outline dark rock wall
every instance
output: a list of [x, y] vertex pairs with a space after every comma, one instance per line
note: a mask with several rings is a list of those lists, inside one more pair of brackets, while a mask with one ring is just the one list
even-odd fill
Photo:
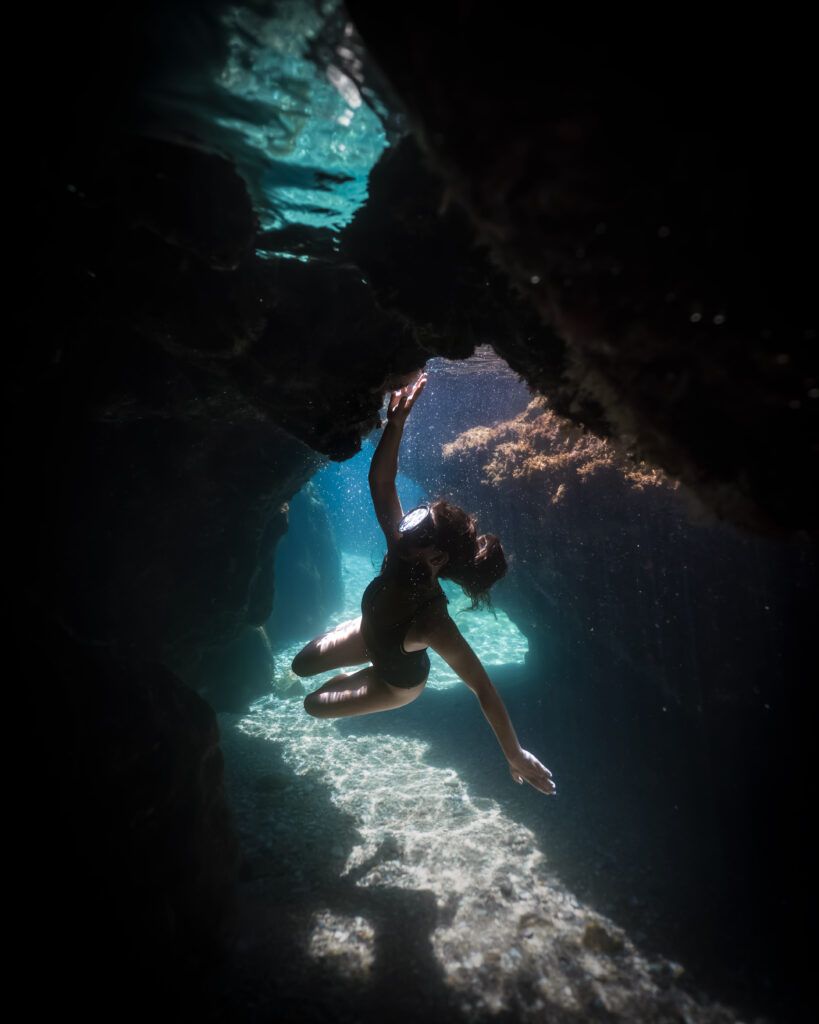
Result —
[[533, 387], [549, 394], [556, 409], [605, 433], [609, 431], [598, 402], [566, 380], [567, 352], [563, 339], [537, 315], [537, 311], [500, 269], [485, 246], [480, 244], [465, 212], [452, 199], [445, 182], [433, 171], [414, 137], [409, 135], [384, 153], [370, 175], [369, 199], [342, 234], [341, 253], [362, 268], [379, 305], [410, 323], [427, 355], [438, 355], [453, 360], [469, 357], [476, 345], [489, 344]]
[[[405, 319], [379, 308], [359, 269], [348, 262], [266, 260], [255, 253], [259, 224], [244, 181], [225, 152], [169, 122], [160, 124], [148, 98], [160, 77], [198, 92], [225, 55], [217, 8], [179, 3], [103, 12], [79, 8], [37, 25], [34, 10], [20, 16], [20, 37], [38, 39], [40, 102], [15, 108], [11, 116], [19, 159], [12, 172], [15, 265], [20, 281], [11, 310], [15, 330], [7, 412], [14, 427], [8, 470], [14, 488], [9, 511], [12, 659], [26, 667], [42, 645], [56, 645], [45, 676], [70, 679], [83, 713], [73, 722], [69, 749], [51, 732], [32, 779], [65, 773], [75, 781], [57, 797], [65, 827], [55, 837], [46, 815], [34, 814], [31, 842], [66, 864], [46, 890], [32, 881], [31, 917], [50, 914], [55, 898], [70, 912], [79, 934], [59, 965], [66, 982], [82, 972], [87, 961], [80, 935], [105, 934], [111, 960], [141, 971], [129, 951], [142, 946], [170, 964], [193, 963], [220, 942], [220, 920], [228, 916], [232, 888], [222, 882], [235, 866], [221, 848], [230, 827], [204, 810], [222, 800], [217, 744], [194, 801], [188, 779], [218, 740], [212, 713], [193, 690], [200, 688], [217, 707], [238, 708], [259, 692], [268, 652], [253, 643], [273, 610], [275, 545], [286, 528], [285, 508], [326, 456], [341, 459], [358, 451], [361, 434], [374, 427], [385, 383], [423, 364], [424, 354]], [[125, 810], [133, 805], [147, 816], [152, 839], [137, 843]], [[109, 851], [105, 879], [97, 882], [84, 865], [97, 845]], [[147, 899], [144, 913], [130, 914], [142, 901], [141, 879], [157, 879], [158, 909]], [[188, 792], [189, 814], [150, 813], [149, 807], [180, 800]], [[112, 736], [134, 755], [124, 775]], [[150, 753], [160, 736], [164, 759], [159, 779]], [[180, 925], [190, 903], [213, 909]], [[100, 657], [105, 670], [82, 672], [76, 665]], [[36, 810], [43, 804], [40, 785], [26, 794]], [[43, 132], [45, 111], [61, 111]], [[96, 784], [107, 787], [107, 804], [96, 797]]]
[[188, 1005], [195, 1008], [198, 971], [219, 963], [232, 922], [233, 893], [240, 854], [225, 796], [219, 730], [213, 709], [161, 664], [136, 657], [120, 658], [71, 638], [64, 630], [17, 611], [13, 642], [6, 648], [28, 693], [18, 729], [30, 722], [36, 726], [15, 749], [24, 786], [8, 794], [20, 840], [10, 849], [15, 881], [24, 886], [15, 929], [14, 958], [25, 979], [49, 957], [49, 987], [37, 996], [47, 1006], [52, 996], [64, 1005], [85, 1005], [93, 1015], [98, 1006], [122, 997], [133, 1011], [155, 1005], [158, 995], [170, 1006], [178, 994], [187, 992]]
[[306, 448], [271, 424], [211, 423], [170, 416], [88, 424], [66, 454], [51, 485], [54, 514], [52, 568], [56, 570], [55, 611], [68, 628], [88, 640], [155, 657], [191, 679], [202, 649], [234, 640], [242, 626], [263, 624], [273, 603], [272, 565], [276, 541], [287, 529], [283, 503], [313, 464]]

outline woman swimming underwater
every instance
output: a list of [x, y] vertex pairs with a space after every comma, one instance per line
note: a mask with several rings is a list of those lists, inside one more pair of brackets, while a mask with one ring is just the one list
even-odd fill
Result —
[[387, 539], [387, 551], [380, 574], [364, 590], [359, 618], [345, 622], [309, 642], [293, 660], [292, 671], [301, 676], [315, 675], [334, 668], [372, 662], [354, 673], [339, 673], [305, 698], [304, 706], [308, 713], [319, 718], [354, 716], [401, 707], [416, 699], [424, 689], [430, 667], [427, 646], [437, 652], [475, 693], [507, 759], [512, 777], [550, 795], [557, 791], [550, 771], [532, 754], [521, 747], [504, 704], [481, 663], [447, 611], [447, 600], [437, 576], [458, 582], [477, 608], [486, 600], [489, 589], [508, 569], [499, 539], [493, 535], [477, 535], [474, 517], [442, 499], [421, 505], [404, 515], [395, 487], [399, 448], [406, 420], [427, 379], [423, 372], [416, 381], [392, 393], [382, 436], [372, 460], [368, 479], [377, 517]]

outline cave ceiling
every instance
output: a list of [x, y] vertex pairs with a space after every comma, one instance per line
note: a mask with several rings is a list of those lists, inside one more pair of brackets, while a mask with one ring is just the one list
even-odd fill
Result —
[[[487, 342], [565, 417], [624, 446], [684, 482], [719, 516], [758, 530], [816, 534], [818, 372], [809, 260], [802, 244], [816, 227], [815, 175], [805, 132], [805, 69], [796, 51], [789, 75], [762, 79], [756, 58], [774, 46], [751, 27], [741, 51], [716, 30], [691, 60], [692, 31], [652, 48], [636, 44], [628, 33], [593, 36], [555, 26], [547, 41], [529, 30], [526, 13], [497, 25], [478, 4], [437, 4], [434, 16], [396, 7], [388, 20], [377, 6], [352, 1], [347, 5], [305, 6], [305, 24], [281, 26], [299, 5], [147, 4], [137, 10], [62, 12], [43, 69], [43, 88], [60, 89], [60, 116], [46, 138], [37, 122], [21, 118], [19, 144], [32, 154], [33, 170], [20, 185], [29, 224], [32, 300], [21, 376], [69, 434], [76, 419], [120, 424], [146, 418], [274, 425], [328, 459], [347, 459], [377, 422], [384, 391], [435, 355], [458, 359]], [[310, 97], [331, 95], [371, 126], [351, 139], [352, 156], [311, 126]], [[265, 97], [246, 83], [260, 68], [270, 79]], [[285, 29], [306, 34], [301, 52], [283, 45]], [[315, 160], [292, 154], [312, 130]], [[325, 91], [307, 88], [308, 64]]]

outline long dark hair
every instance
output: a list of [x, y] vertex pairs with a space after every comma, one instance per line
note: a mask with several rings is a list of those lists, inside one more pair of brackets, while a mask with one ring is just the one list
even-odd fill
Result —
[[436, 527], [435, 546], [448, 553], [449, 558], [437, 575], [441, 578], [449, 579], [458, 584], [472, 601], [471, 612], [492, 605], [489, 593], [491, 586], [507, 573], [508, 564], [499, 538], [493, 534], [477, 534], [476, 517], [442, 498], [430, 502]]

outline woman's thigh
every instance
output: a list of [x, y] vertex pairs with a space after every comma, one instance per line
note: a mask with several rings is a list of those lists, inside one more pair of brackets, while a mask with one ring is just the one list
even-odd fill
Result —
[[381, 680], [372, 665], [353, 673], [336, 675], [304, 699], [304, 707], [312, 716], [320, 718], [334, 718], [358, 715], [387, 710], [403, 706], [417, 698], [424, 688], [423, 683], [408, 690], [393, 687]]
[[361, 615], [359, 617], [342, 623], [309, 642], [296, 656], [292, 663], [292, 669], [297, 675], [304, 676], [315, 675], [334, 668], [354, 665], [369, 661], [361, 631]]

